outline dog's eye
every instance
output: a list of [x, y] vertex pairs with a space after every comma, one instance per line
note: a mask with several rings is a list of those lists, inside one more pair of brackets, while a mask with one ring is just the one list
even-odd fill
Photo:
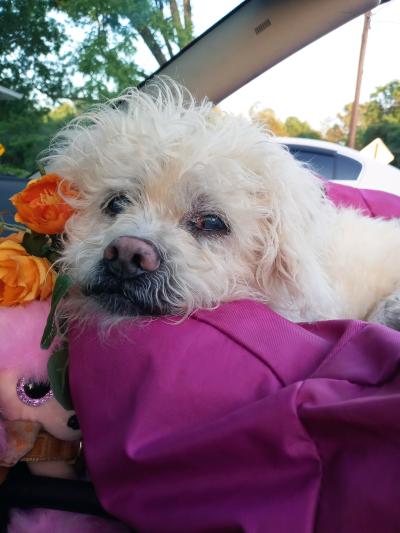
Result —
[[119, 193], [108, 200], [102, 207], [103, 212], [111, 216], [114, 216], [123, 212], [124, 209], [130, 202], [129, 198], [123, 193]]
[[205, 232], [224, 233], [228, 233], [229, 229], [222, 219], [216, 215], [212, 214], [207, 214], [205, 215], [200, 215], [196, 217], [190, 221], [191, 228], [197, 231]]

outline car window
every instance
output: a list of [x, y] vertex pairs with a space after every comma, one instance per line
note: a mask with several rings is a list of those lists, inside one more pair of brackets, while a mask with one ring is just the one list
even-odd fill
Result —
[[346, 180], [356, 180], [359, 176], [362, 169], [361, 163], [351, 158], [338, 154], [337, 153], [336, 160], [336, 166], [335, 179]]
[[307, 164], [316, 174], [328, 180], [335, 179], [335, 158], [334, 154], [323, 153], [316, 151], [308, 150], [304, 150], [297, 146], [288, 146], [289, 151], [293, 154], [296, 159]]

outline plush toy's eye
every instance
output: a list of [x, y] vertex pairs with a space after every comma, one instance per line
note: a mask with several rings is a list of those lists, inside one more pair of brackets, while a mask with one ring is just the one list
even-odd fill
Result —
[[203, 215], [199, 215], [192, 219], [190, 222], [191, 229], [200, 232], [211, 232], [219, 234], [225, 234], [229, 233], [229, 229], [223, 220], [218, 216], [214, 214], [207, 214]]
[[42, 405], [46, 402], [53, 397], [53, 393], [48, 383], [40, 382], [36, 382], [32, 380], [25, 380], [25, 378], [20, 378], [18, 382], [16, 387], [17, 395], [21, 402], [29, 406], [33, 407], [37, 407]]
[[124, 209], [130, 202], [129, 198], [123, 193], [119, 193], [109, 199], [102, 207], [103, 212], [110, 216], [114, 216], [123, 212]]

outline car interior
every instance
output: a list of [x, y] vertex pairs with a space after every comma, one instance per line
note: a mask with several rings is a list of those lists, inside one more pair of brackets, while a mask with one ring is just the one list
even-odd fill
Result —
[[[318, 0], [246, 0], [191, 43], [151, 76], [166, 75], [182, 83], [199, 99], [207, 98], [217, 103], [259, 75], [310, 43], [387, 0]], [[106, 515], [95, 495], [93, 487], [89, 481], [76, 481], [34, 477], [21, 463], [0, 486], [0, 531], [6, 531], [7, 511], [14, 506], [29, 508], [36, 507], [59, 509], [98, 515]]]

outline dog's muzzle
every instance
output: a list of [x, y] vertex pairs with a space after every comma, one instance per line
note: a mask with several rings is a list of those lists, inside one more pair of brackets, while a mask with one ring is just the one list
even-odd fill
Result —
[[154, 244], [150, 241], [131, 236], [121, 236], [109, 243], [104, 250], [103, 257], [99, 262], [92, 278], [86, 286], [82, 288], [84, 293], [95, 300], [99, 305], [111, 314], [136, 317], [141, 316], [157, 316], [174, 313], [169, 296], [173, 291], [173, 284], [164, 259]]

